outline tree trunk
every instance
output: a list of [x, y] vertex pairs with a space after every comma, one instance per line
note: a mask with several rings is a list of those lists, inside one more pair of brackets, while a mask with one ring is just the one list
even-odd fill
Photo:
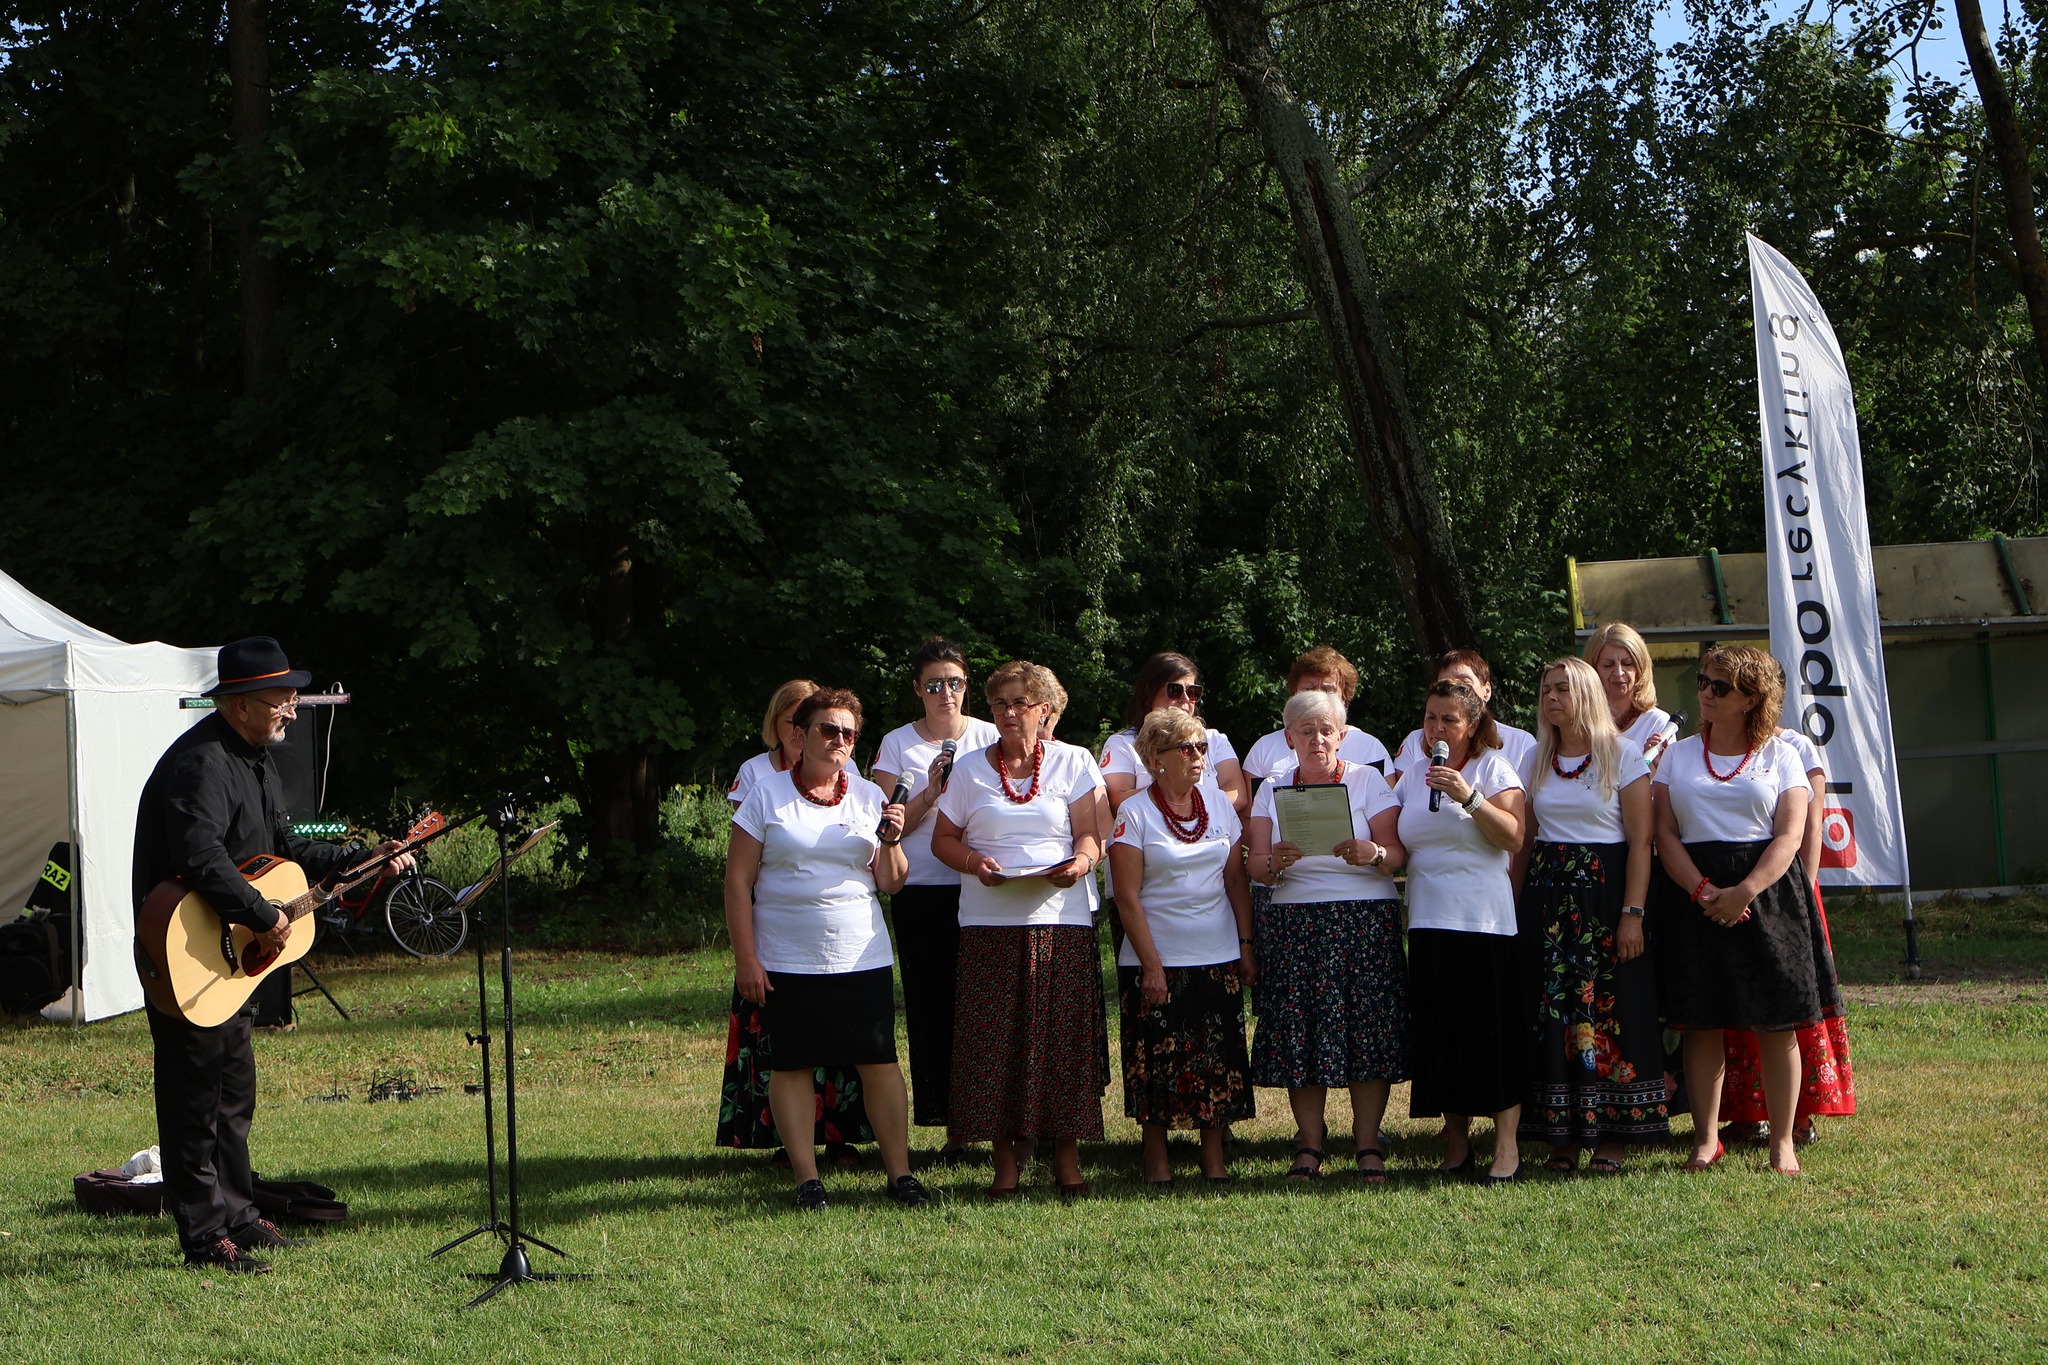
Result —
[[1310, 303], [1331, 350], [1351, 450], [1367, 482], [1381, 537], [1417, 639], [1429, 654], [1476, 643], [1471, 610], [1430, 465], [1419, 437], [1346, 191], [1327, 148], [1296, 98], [1271, 52], [1263, 7], [1254, 0], [1201, 0], [1201, 8], [1260, 137], [1265, 155], [1285, 192]]
[[[653, 852], [659, 843], [659, 785], [655, 757], [645, 742], [631, 741], [623, 746], [593, 751], [585, 763], [585, 784], [590, 800], [592, 852], [601, 862], [608, 861], [613, 850], [629, 844], [644, 853]], [[627, 524], [621, 521], [606, 527], [603, 556], [604, 567], [598, 595], [599, 637], [604, 646], [623, 651], [632, 639], [635, 616], [635, 573]]]
[[227, 48], [231, 90], [231, 130], [238, 160], [236, 222], [243, 328], [242, 361], [244, 394], [256, 392], [269, 368], [279, 295], [276, 262], [261, 250], [261, 186], [260, 160], [268, 132], [271, 92], [267, 48], [265, 0], [229, 0]]
[[2033, 195], [2030, 151], [1991, 42], [1978, 0], [1956, 0], [1958, 25], [1974, 77], [2002, 184], [2020, 288], [2026, 303], [2044, 381], [2048, 381], [2048, 257], [2044, 252]]

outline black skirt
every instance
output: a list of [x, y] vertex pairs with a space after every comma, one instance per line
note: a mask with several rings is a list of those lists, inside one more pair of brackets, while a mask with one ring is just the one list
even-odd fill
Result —
[[[1658, 888], [1651, 923], [1661, 1005], [1666, 1022], [1678, 1030], [1746, 1029], [1762, 1032], [1789, 1032], [1843, 1013], [1831, 952], [1803, 869], [1796, 857], [1784, 875], [1753, 900], [1749, 920], [1728, 928], [1714, 922], [1667, 875]], [[1702, 841], [1685, 845], [1700, 873], [1718, 887], [1732, 886], [1751, 872], [1770, 841], [1742, 842]]]
[[1527, 1095], [1535, 1018], [1534, 990], [1525, 952], [1514, 936], [1425, 929], [1409, 931], [1409, 1001], [1412, 1023], [1409, 1035], [1412, 1062], [1411, 1117], [1432, 1117], [1446, 1113], [1483, 1117], [1520, 1105]]
[[958, 919], [960, 888], [957, 882], [944, 885], [907, 885], [890, 898], [894, 940], [901, 978], [915, 1124], [944, 1127], [948, 1122], [954, 1030], [956, 974], [960, 933]]
[[772, 1067], [775, 1071], [808, 1070], [818, 1067], [875, 1065], [896, 1062], [893, 970], [886, 966], [862, 971], [822, 974], [767, 972], [770, 990], [763, 1008], [763, 1021], [773, 1039]]

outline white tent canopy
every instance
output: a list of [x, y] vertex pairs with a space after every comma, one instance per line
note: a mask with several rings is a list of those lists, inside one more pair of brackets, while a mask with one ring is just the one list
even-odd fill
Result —
[[74, 977], [87, 1021], [140, 1008], [143, 997], [133, 961], [132, 843], [140, 790], [164, 749], [205, 711], [181, 709], [181, 699], [210, 689], [215, 679], [216, 651], [153, 643], [132, 645], [85, 625], [44, 602], [0, 572], [0, 918], [23, 904], [53, 843], [69, 839], [74, 849]]

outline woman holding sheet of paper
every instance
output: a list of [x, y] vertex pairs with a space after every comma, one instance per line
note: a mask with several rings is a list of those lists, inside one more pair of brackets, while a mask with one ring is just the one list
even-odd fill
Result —
[[[1258, 1023], [1251, 1057], [1254, 1084], [1287, 1087], [1298, 1128], [1298, 1148], [1288, 1177], [1312, 1180], [1324, 1165], [1327, 1087], [1345, 1085], [1351, 1091], [1356, 1165], [1368, 1183], [1383, 1183], [1387, 1166], [1376, 1139], [1391, 1083], [1408, 1077], [1407, 1014], [1398, 894], [1390, 877], [1408, 858], [1396, 830], [1398, 809], [1380, 772], [1338, 757], [1346, 726], [1343, 704], [1329, 692], [1302, 691], [1289, 698], [1283, 713], [1284, 728], [1297, 763], [1288, 774], [1262, 785], [1254, 801], [1248, 834], [1250, 875], [1272, 889], [1269, 903], [1254, 915]], [[1318, 847], [1290, 839], [1294, 814], [1342, 817], [1351, 835]], [[1316, 807], [1334, 796], [1334, 811]]]
[[1396, 787], [1399, 838], [1408, 851], [1409, 990], [1413, 1008], [1414, 1074], [1411, 1117], [1443, 1115], [1446, 1151], [1441, 1170], [1445, 1175], [1468, 1174], [1475, 1166], [1469, 1127], [1472, 1115], [1492, 1115], [1497, 1133], [1489, 1181], [1511, 1182], [1521, 1170], [1516, 1132], [1526, 1086], [1534, 1010], [1533, 993], [1517, 942], [1517, 921], [1509, 858], [1523, 843], [1526, 813], [1522, 779], [1501, 752], [1496, 726], [1483, 697], [1465, 680], [1447, 679], [1432, 684], [1427, 697], [1421, 748], [1434, 759], [1407, 767]]
[[995, 669], [984, 686], [999, 739], [985, 749], [960, 756], [938, 806], [931, 853], [961, 876], [954, 1046], [948, 1117], [953, 1142], [993, 1142], [993, 1198], [1018, 1194], [1017, 1139], [1052, 1139], [1054, 1175], [1063, 1198], [1077, 1198], [1089, 1190], [1080, 1173], [1077, 1141], [1103, 1137], [1101, 1099], [1108, 1082], [1106, 1018], [1093, 917], [1098, 898], [1092, 871], [1100, 861], [1104, 795], [1097, 768], [1084, 749], [1048, 741], [1041, 731], [1058, 690], [1050, 670], [1018, 659]]

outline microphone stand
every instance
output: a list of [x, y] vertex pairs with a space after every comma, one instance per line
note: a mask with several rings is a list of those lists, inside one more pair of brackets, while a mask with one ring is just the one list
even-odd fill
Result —
[[[481, 1085], [484, 1108], [489, 1218], [486, 1222], [435, 1249], [428, 1258], [433, 1259], [479, 1235], [510, 1233], [511, 1225], [500, 1219], [494, 1123], [494, 1105], [490, 1056], [491, 1045], [482, 925], [480, 915], [474, 940], [479, 1010], [478, 1033], [466, 1034], [467, 1042], [481, 1048]], [[507, 853], [505, 836], [500, 835], [500, 879], [505, 878]]]
[[[593, 1278], [586, 1274], [545, 1273], [533, 1271], [525, 1247], [529, 1243], [565, 1258], [569, 1254], [524, 1230], [521, 1223], [517, 1153], [515, 1016], [512, 957], [510, 884], [511, 838], [520, 804], [551, 784], [544, 778], [526, 788], [507, 795], [484, 816], [498, 836], [501, 913], [501, 990], [502, 1052], [505, 1086], [506, 1204], [510, 1222], [498, 1223], [494, 1151], [489, 1150], [492, 1144], [487, 1041], [482, 1042], [485, 1051], [487, 1153], [491, 1156], [492, 1221], [440, 1249], [444, 1250], [483, 1232], [499, 1232], [508, 1243], [496, 1274], [473, 1274], [470, 1278], [490, 1281], [490, 1286], [464, 1307], [480, 1306], [511, 1285], [533, 1282]], [[483, 998], [482, 952], [479, 934], [480, 1018], [487, 1034], [488, 1024]]]

